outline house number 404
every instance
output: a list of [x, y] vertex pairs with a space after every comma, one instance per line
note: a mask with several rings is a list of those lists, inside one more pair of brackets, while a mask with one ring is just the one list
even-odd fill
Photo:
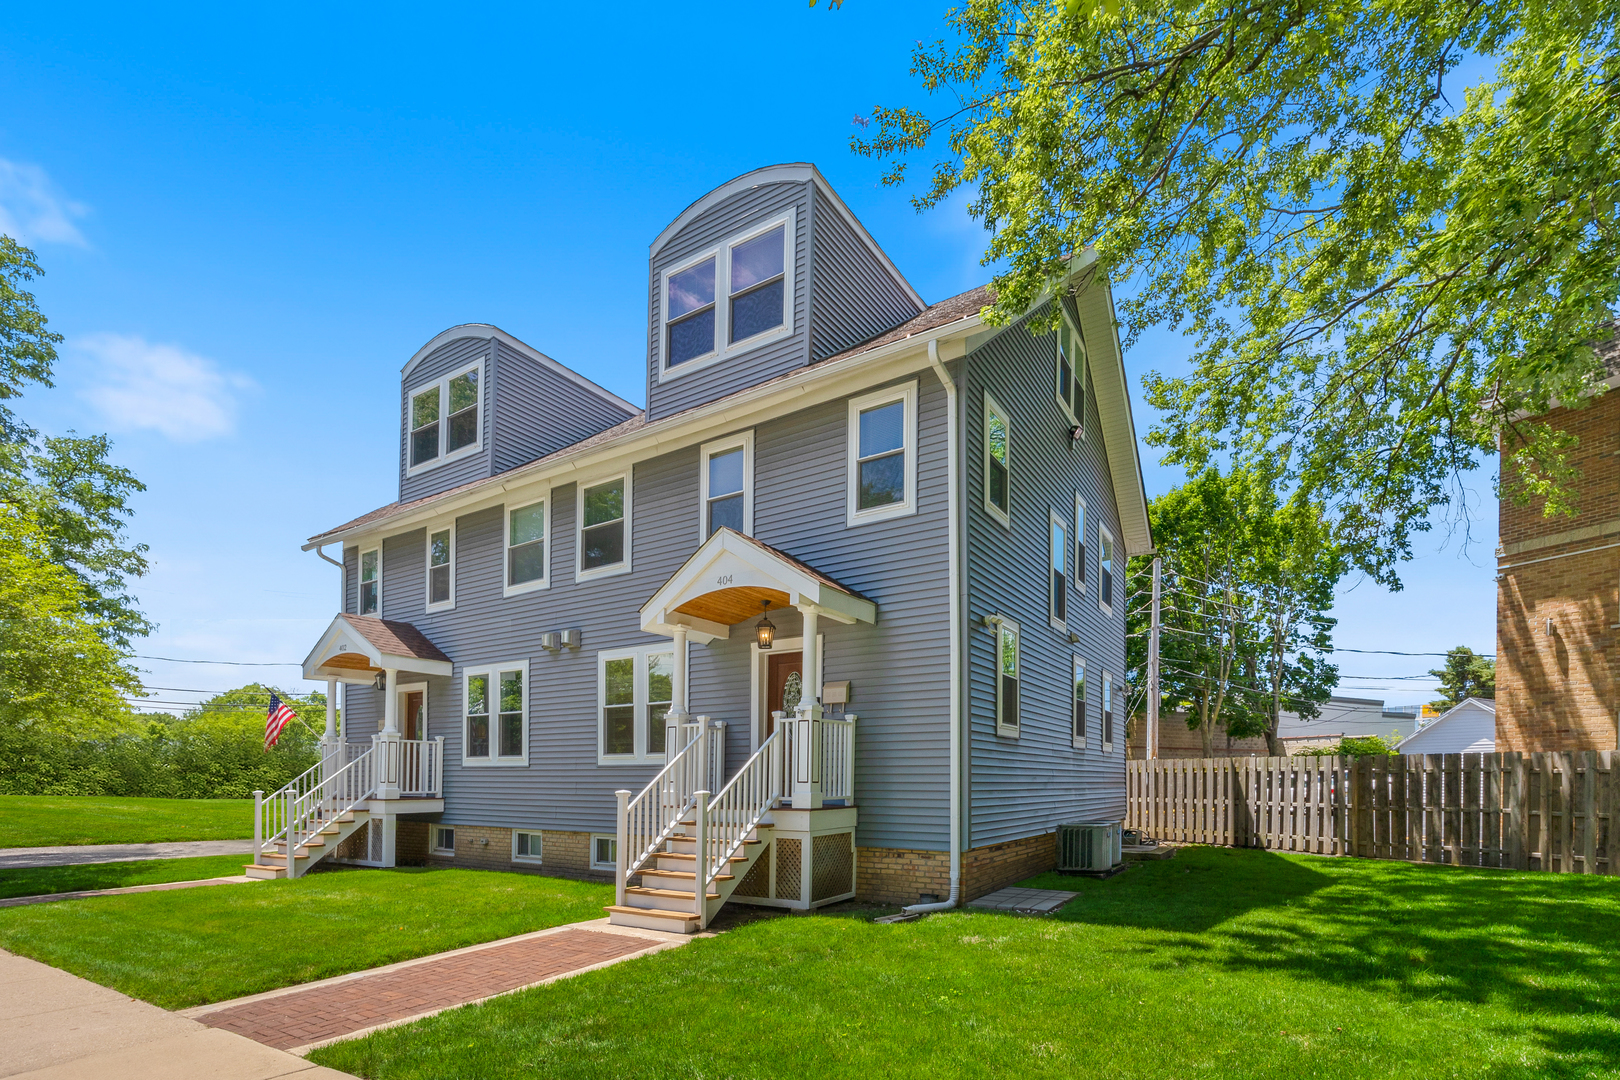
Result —
[[716, 578], [716, 584], [720, 586], [726, 586], [732, 584], [735, 575], [729, 574], [721, 575]]

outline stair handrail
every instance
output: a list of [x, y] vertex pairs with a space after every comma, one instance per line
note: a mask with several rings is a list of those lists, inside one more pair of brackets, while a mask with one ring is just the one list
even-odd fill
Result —
[[264, 838], [254, 860], [280, 846], [285, 850], [287, 878], [298, 877], [296, 854], [333, 820], [351, 811], [375, 793], [374, 753], [369, 748], [313, 786], [290, 783], [259, 803], [260, 820], [255, 835]]
[[697, 847], [697, 890], [700, 924], [706, 925], [705, 907], [702, 898], [707, 896], [710, 884], [729, 869], [731, 860], [743, 847], [749, 836], [786, 793], [781, 786], [784, 773], [781, 757], [785, 741], [780, 736], [783, 728], [779, 726], [709, 802], [702, 820], [701, 838]]
[[710, 750], [708, 717], [700, 717], [701, 724], [696, 737], [676, 752], [647, 786], [632, 799], [627, 792], [619, 791], [616, 882], [617, 904], [623, 905], [627, 879], [640, 871], [664, 845], [694, 802], [694, 793], [705, 786]]

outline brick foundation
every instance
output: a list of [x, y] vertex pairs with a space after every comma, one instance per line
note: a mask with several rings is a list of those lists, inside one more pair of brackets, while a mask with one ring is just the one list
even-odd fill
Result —
[[450, 825], [455, 831], [455, 856], [426, 850], [430, 833], [424, 825], [423, 840], [426, 863], [433, 866], [514, 871], [589, 880], [611, 880], [613, 872], [592, 869], [590, 863], [590, 833], [565, 831], [541, 830], [541, 862], [513, 861], [513, 829], [463, 825]]
[[430, 832], [428, 823], [421, 821], [409, 821], [401, 820], [397, 822], [395, 838], [396, 864], [403, 866], [421, 866], [427, 864]]
[[[857, 898], [866, 902], [909, 905], [921, 902], [924, 894], [932, 894], [940, 901], [949, 897], [949, 852], [864, 847], [858, 849]], [[963, 856], [963, 900], [973, 899], [1036, 874], [1056, 868], [1056, 833], [1048, 832], [1024, 838], [969, 850]]]

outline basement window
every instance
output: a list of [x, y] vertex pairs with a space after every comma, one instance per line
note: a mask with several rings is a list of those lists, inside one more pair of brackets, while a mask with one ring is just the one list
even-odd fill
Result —
[[591, 839], [591, 868], [595, 870], [612, 871], [617, 870], [617, 838], [609, 834], [592, 834]]
[[432, 846], [434, 854], [454, 856], [455, 851], [455, 833], [453, 827], [439, 826], [433, 826], [432, 833]]
[[513, 830], [513, 853], [512, 858], [513, 862], [539, 865], [542, 861], [543, 841], [542, 834], [537, 831], [525, 831]]

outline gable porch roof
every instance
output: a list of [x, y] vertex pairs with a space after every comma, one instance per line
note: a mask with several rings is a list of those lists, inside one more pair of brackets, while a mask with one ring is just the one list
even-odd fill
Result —
[[377, 673], [389, 669], [415, 674], [449, 676], [454, 672], [450, 659], [411, 623], [343, 613], [336, 616], [303, 663], [303, 678], [313, 681], [332, 679], [347, 683], [370, 683]]

